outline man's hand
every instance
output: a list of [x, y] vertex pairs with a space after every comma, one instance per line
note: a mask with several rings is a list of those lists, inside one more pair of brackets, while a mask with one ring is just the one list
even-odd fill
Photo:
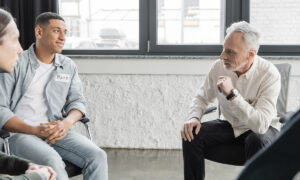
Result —
[[45, 176], [47, 180], [55, 180], [56, 178], [56, 173], [51, 167], [38, 165], [36, 164], [30, 163], [30, 165], [26, 172], [25, 172], [26, 174], [35, 172], [41, 174]]
[[67, 121], [66, 119], [62, 121], [61, 120], [55, 121], [48, 123], [41, 123], [41, 127], [42, 126], [46, 127], [46, 131], [49, 135], [50, 134], [45, 140], [48, 144], [54, 144], [58, 141], [64, 138], [69, 130], [72, 124]]
[[226, 76], [219, 76], [218, 79], [217, 84], [218, 90], [224, 94], [226, 96], [228, 96], [234, 88], [232, 82], [231, 78]]
[[196, 127], [195, 133], [198, 134], [200, 130], [201, 124], [198, 118], [193, 118], [189, 120], [190, 121], [185, 122], [181, 131], [181, 135], [182, 137], [185, 141], [188, 140], [190, 142], [194, 139], [193, 132], [192, 132], [194, 127]]
[[42, 139], [45, 139], [51, 135], [47, 132], [48, 128], [44, 126], [36, 126], [32, 127], [33, 131], [32, 129], [32, 134]]

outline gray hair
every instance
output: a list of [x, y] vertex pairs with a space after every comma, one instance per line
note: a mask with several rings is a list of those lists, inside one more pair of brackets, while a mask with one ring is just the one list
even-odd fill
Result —
[[233, 23], [231, 26], [226, 29], [227, 36], [226, 34], [225, 41], [232, 33], [236, 32], [240, 32], [243, 34], [247, 48], [249, 49], [247, 50], [254, 49], [255, 49], [257, 54], [260, 45], [259, 43], [260, 35], [258, 31], [247, 22], [243, 21], [241, 21], [239, 22]]

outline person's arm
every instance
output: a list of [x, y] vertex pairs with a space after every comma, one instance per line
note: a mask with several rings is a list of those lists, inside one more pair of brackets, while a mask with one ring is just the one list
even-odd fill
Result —
[[215, 83], [213, 79], [215, 78], [216, 74], [217, 73], [215, 67], [216, 69], [218, 65], [218, 61], [216, 61], [216, 62], [210, 71], [206, 78], [204, 83], [200, 89], [200, 91], [197, 96], [193, 99], [189, 114], [188, 121], [185, 122], [181, 130], [181, 135], [184, 140], [192, 141], [194, 139], [193, 130], [195, 127], [195, 134], [198, 134], [200, 130], [201, 126], [200, 120], [207, 107], [209, 103], [211, 103], [215, 100], [216, 96], [216, 87]]
[[[43, 166], [31, 163], [27, 160], [14, 156], [9, 156], [6, 154], [0, 151], [0, 174], [14, 175], [14, 177], [9, 176], [4, 178], [5, 177], [0, 177], [0, 180], [3, 179], [22, 180], [28, 178], [32, 180], [54, 180], [56, 176], [56, 174], [53, 170], [53, 169], [47, 166]], [[27, 174], [25, 175], [20, 175], [22, 174]]]
[[13, 91], [14, 91], [17, 67], [15, 67], [14, 72], [10, 73], [0, 74], [0, 113], [0, 128], [4, 127], [3, 126], [7, 121], [15, 116], [13, 112], [11, 111], [10, 107], [11, 101], [10, 97], [12, 96]]
[[[70, 111], [67, 117], [62, 120], [54, 121], [49, 123], [43, 124], [42, 125], [49, 128], [46, 130], [48, 134], [52, 134], [50, 136], [46, 138], [46, 142], [50, 144], [55, 144], [57, 140], [58, 141], [64, 138], [71, 127], [74, 124], [82, 117], [82, 113], [79, 111], [75, 109], [74, 109]], [[52, 128], [50, 126], [56, 126]]]
[[263, 134], [267, 131], [270, 125], [273, 118], [276, 117], [276, 103], [280, 92], [281, 84], [281, 79], [279, 73], [273, 74], [275, 73], [269, 73], [266, 80], [262, 83], [258, 93], [259, 95], [255, 104], [249, 104], [240, 94], [231, 101], [227, 101], [229, 107], [230, 107], [231, 111], [239, 120], [244, 122], [252, 131], [256, 133]]
[[2, 128], [8, 131], [13, 132], [28, 134], [34, 135], [43, 139], [47, 138], [49, 135], [48, 133], [47, 135], [46, 127], [40, 126], [33, 126], [29, 125], [21, 120], [16, 116], [13, 116], [13, 117], [6, 121]]
[[24, 174], [27, 169], [28, 169], [29, 165], [29, 161], [23, 159], [15, 156], [9, 156], [6, 154], [0, 151], [0, 174], [4, 174], [15, 175]]
[[[63, 109], [67, 114], [67, 117], [62, 120], [55, 121], [45, 124], [41, 124], [48, 128], [47, 133], [51, 134], [46, 140], [49, 144], [53, 144], [57, 141], [63, 139], [69, 130], [69, 128], [81, 118], [85, 116], [86, 109], [85, 107], [86, 103], [85, 99], [83, 95], [82, 84], [78, 74], [78, 71], [76, 65], [74, 64], [72, 60], [73, 74], [71, 80], [71, 82], [66, 101], [65, 105]], [[53, 128], [51, 128], [51, 124]]]
[[15, 176], [3, 176], [2, 178], [0, 174], [0, 180], [47, 180], [46, 177], [39, 176], [41, 175], [35, 172], [33, 173], [26, 174]]
[[216, 69], [218, 65], [216, 62], [215, 64], [211, 69], [205, 80], [205, 81], [197, 95], [192, 101], [192, 105], [191, 105], [188, 119], [196, 118], [197, 119], [200, 121], [200, 120], [208, 105], [213, 102], [216, 98], [216, 85], [214, 82], [216, 81], [212, 80], [215, 78]]
[[73, 75], [72, 77], [70, 86], [66, 101], [65, 105], [63, 109], [66, 113], [67, 114], [69, 115], [72, 110], [77, 110], [81, 112], [83, 117], [85, 116], [86, 110], [86, 101], [83, 95], [82, 84], [78, 74], [78, 70], [74, 62], [72, 60], [73, 72], [74, 70]]

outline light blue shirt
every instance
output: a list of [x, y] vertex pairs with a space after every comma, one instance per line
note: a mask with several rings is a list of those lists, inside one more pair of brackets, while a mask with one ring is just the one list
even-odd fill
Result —
[[[72, 109], [76, 109], [80, 111], [85, 115], [86, 110], [85, 108], [86, 102], [82, 90], [82, 84], [78, 74], [77, 68], [74, 62], [69, 58], [60, 54], [55, 54], [54, 65], [55, 65], [55, 69], [49, 81], [46, 86], [45, 94], [49, 108], [48, 113], [48, 117], [49, 121], [62, 120], [63, 118], [63, 114], [68, 114]], [[19, 60], [12, 73], [6, 73], [0, 74], [0, 129], [10, 119], [15, 116], [14, 111], [16, 107], [26, 92], [36, 72], [36, 70], [40, 65], [34, 52], [35, 44], [32, 44], [30, 48], [19, 55]]]

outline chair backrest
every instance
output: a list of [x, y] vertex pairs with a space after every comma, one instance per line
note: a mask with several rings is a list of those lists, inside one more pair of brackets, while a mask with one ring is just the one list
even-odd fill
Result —
[[287, 102], [289, 86], [290, 73], [291, 69], [291, 65], [287, 63], [284, 63], [280, 64], [274, 64], [277, 68], [280, 73], [281, 77], [281, 89], [280, 94], [278, 98], [277, 105], [277, 112], [279, 116], [280, 117], [284, 115], [287, 111]]

